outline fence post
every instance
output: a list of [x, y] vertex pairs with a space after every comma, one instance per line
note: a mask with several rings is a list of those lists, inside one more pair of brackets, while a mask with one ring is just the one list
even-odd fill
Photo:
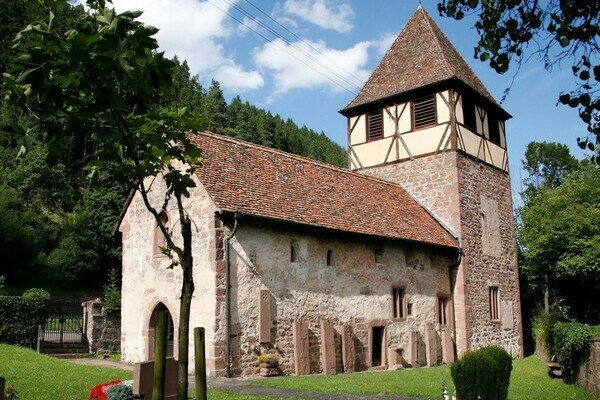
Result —
[[153, 400], [164, 400], [165, 381], [166, 363], [167, 327], [167, 311], [156, 311], [155, 343], [154, 378], [153, 387]]
[[44, 331], [43, 326], [42, 324], [38, 324], [38, 331], [36, 345], [36, 351], [39, 353], [43, 352], [42, 351], [42, 347]]
[[206, 372], [205, 351], [205, 329], [202, 327], [195, 327], [194, 332], [195, 365], [195, 382], [196, 400], [207, 400]]

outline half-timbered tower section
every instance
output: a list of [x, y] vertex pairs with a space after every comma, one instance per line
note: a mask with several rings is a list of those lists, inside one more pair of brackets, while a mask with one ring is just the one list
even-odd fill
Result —
[[358, 95], [340, 112], [347, 117], [349, 162], [350, 169], [398, 183], [404, 186], [441, 221], [459, 237], [463, 255], [459, 268], [454, 273], [452, 304], [455, 310], [456, 343], [459, 353], [488, 344], [502, 345], [514, 356], [522, 353], [521, 317], [513, 215], [507, 153], [505, 122], [510, 116], [495, 100], [428, 14], [419, 6]]

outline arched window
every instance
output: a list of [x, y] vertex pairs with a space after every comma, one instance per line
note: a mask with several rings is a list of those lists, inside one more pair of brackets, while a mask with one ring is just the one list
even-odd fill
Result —
[[[166, 239], [158, 223], [155, 223], [154, 234], [154, 238], [153, 255], [162, 255], [162, 248], [166, 248]], [[167, 214], [164, 210], [159, 213], [159, 218], [162, 224], [168, 229], [168, 223], [169, 219]]]

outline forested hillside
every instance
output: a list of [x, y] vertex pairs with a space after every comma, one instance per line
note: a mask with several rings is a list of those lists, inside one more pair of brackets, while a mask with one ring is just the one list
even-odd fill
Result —
[[[109, 270], [120, 268], [120, 239], [111, 233], [130, 188], [123, 184], [124, 180], [105, 172], [91, 182], [84, 167], [99, 151], [93, 140], [82, 142], [74, 139], [76, 135], [60, 143], [46, 140], [47, 134], [39, 128], [39, 120], [56, 119], [56, 115], [41, 115], [16, 108], [3, 99], [0, 108], [0, 261], [0, 276], [5, 276], [7, 286], [38, 286], [52, 288], [100, 288], [105, 283]], [[176, 66], [172, 71], [173, 84], [157, 101], [172, 107], [184, 107], [205, 117], [205, 129], [301, 155], [342, 167], [346, 166], [346, 152], [322, 133], [318, 133], [251, 105], [237, 96], [228, 104], [218, 83], [213, 80], [209, 88], [201, 87], [198, 76], [192, 76], [186, 63], [176, 60]], [[11, 70], [10, 60], [19, 55], [12, 49], [11, 38], [33, 20], [45, 17], [45, 12], [36, 0], [9, 0], [0, 8], [0, 73]], [[68, 7], [56, 16], [54, 23], [68, 30], [73, 16], [83, 12], [82, 7]], [[26, 136], [9, 128], [18, 119], [26, 129]]]

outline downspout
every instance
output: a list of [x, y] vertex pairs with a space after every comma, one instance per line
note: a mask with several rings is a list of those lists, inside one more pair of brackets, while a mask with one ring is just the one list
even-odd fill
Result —
[[239, 211], [234, 213], [234, 225], [232, 230], [229, 235], [225, 239], [226, 277], [226, 343], [226, 377], [231, 379], [231, 282], [230, 284], [231, 279], [230, 249], [230, 241], [236, 233], [238, 226], [238, 219], [240, 215]]
[[454, 299], [454, 294], [456, 282], [453, 278], [455, 274], [453, 272], [457, 270], [462, 260], [463, 251], [460, 247], [458, 250], [458, 256], [456, 262], [449, 266], [449, 280], [451, 291], [452, 313], [452, 325], [453, 333], [452, 331], [453, 339], [453, 350], [455, 358], [457, 357], [457, 342], [456, 319], [456, 311]]

